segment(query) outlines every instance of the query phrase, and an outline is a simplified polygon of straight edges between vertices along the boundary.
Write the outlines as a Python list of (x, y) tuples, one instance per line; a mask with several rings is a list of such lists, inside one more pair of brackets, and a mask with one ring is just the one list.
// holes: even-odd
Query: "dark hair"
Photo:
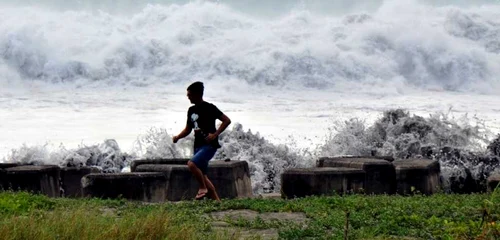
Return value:
[(186, 89), (189, 91), (193, 93), (198, 94), (201, 96), (203, 96), (204, 88), (204, 84), (201, 82), (198, 81), (193, 83)]

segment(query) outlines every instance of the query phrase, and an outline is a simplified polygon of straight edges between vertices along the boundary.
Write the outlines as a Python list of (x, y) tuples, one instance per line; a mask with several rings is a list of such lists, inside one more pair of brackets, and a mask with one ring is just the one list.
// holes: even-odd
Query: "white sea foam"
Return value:
[[(309, 10), (295, 10), (271, 19), (258, 18), (221, 4), (206, 2), (193, 2), (180, 5), (147, 5), (140, 11), (129, 15), (111, 14), (101, 11), (61, 11), (38, 7), (5, 7), (0, 10), (0, 58), (8, 67), (2, 70), (2, 75), (20, 75), (25, 81), (40, 80), (50, 83), (79, 82), (84, 85), (94, 82), (116, 85), (144, 86), (183, 82), (197, 78), (219, 82), (235, 79), (248, 83), (270, 86), (321, 88), (336, 88), (352, 84), (368, 87), (375, 84), (391, 87), (395, 82), (402, 82), (411, 87), (434, 88), (456, 91), (474, 91), (498, 93), (500, 68), (500, 6), (462, 8), (451, 6), (435, 6), (420, 4), (413, 1), (387, 1), (371, 12), (329, 16), (315, 13)], [(5, 83), (11, 79), (1, 79)]]

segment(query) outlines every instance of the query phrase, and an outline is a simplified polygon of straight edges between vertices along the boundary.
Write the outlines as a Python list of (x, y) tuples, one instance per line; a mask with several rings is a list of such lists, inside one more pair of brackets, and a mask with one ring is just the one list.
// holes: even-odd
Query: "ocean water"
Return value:
[[(279, 185), (279, 173), (287, 167), (312, 166), (319, 156), (354, 155), (376, 152), (397, 157), (421, 156), (421, 147), (440, 149), (447, 147), (488, 157), (487, 146), (500, 130), (500, 1), (281, 1), (111, 1), (25, 1), (0, 1), (0, 161), (18, 161), (67, 165), (97, 165), (108, 171), (126, 171), (129, 162), (138, 157), (190, 157), (192, 138), (173, 145), (170, 138), (183, 129), (189, 104), (184, 91), (192, 81), (204, 81), (206, 86), (205, 98), (223, 110), (234, 122), (222, 137), (223, 147), (215, 158), (246, 159), (250, 164), (255, 192), (276, 190)], [(497, 163), (472, 162), (469, 154), (461, 154), (460, 162), (433, 155), (443, 163), (443, 177), (447, 180), (470, 171), (475, 179), (480, 179), (496, 169)], [(409, 121), (416, 122), (432, 132), (393, 130)], [(405, 109), (391, 126), (382, 124), (394, 109)], [(373, 133), (386, 128), (388, 138)]]

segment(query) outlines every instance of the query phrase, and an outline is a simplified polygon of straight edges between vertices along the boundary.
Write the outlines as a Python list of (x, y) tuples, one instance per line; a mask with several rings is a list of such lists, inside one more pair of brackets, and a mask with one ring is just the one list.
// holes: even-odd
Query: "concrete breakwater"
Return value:
[[(0, 190), (26, 191), (46, 195), (50, 197), (81, 197), (120, 198), (149, 202), (177, 201), (193, 199), (198, 189), (197, 183), (186, 165), (188, 159), (158, 159), (156, 160), (136, 160), (132, 166), (132, 173), (103, 173), (98, 169), (90, 167), (60, 167), (52, 165), (22, 165), (14, 163), (1, 163), (0, 168)], [(217, 188), (219, 197), (227, 199), (252, 197), (252, 191), (248, 163), (243, 161), (214, 161), (210, 163), (208, 175)]]
[[(179, 201), (193, 199), (199, 186), (186, 165), (188, 159), (156, 159), (154, 160), (137, 160), (132, 163), (130, 173), (103, 173), (92, 167), (62, 167), (50, 165), (22, 165), (14, 163), (0, 163), (0, 190), (27, 191), (52, 197), (78, 197), (123, 198), (133, 200), (149, 202)], [(417, 193), (432, 194), (441, 190), (440, 169), (439, 162), (426, 159), (412, 159), (396, 160), (389, 158), (359, 157), (320, 158), (315, 168), (305, 168), (287, 169), (281, 176), (282, 180), (281, 193), (281, 198), (293, 198), (314, 195), (325, 195), (355, 193), (378, 194), (399, 194), (404, 195)], [(237, 161), (228, 160), (210, 162), (208, 175), (216, 187), (219, 195), (223, 199), (246, 198), (253, 197), (248, 163), (244, 161)], [(490, 189), (494, 189), (498, 183), (498, 178), (492, 177), (489, 182)]]
[(415, 193), (430, 194), (435, 193), (441, 189), (440, 172), (439, 162), (425, 159), (410, 159), (398, 160), (369, 157), (340, 157), (338, 158), (321, 158), (317, 163), (317, 167), (306, 169), (287, 169), (282, 176), (282, 195), (289, 198), (306, 196), (311, 195), (329, 195), (334, 193), (339, 194), (351, 193), (384, 194), (393, 194), (395, 193), (403, 195)]

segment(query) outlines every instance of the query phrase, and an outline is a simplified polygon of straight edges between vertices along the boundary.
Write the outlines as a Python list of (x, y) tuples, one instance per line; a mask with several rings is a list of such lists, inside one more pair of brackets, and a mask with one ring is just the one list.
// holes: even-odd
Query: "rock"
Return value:
[(166, 192), (168, 179), (165, 174), (161, 173), (93, 173), (87, 175), (82, 178), (83, 195), (86, 197), (111, 198), (118, 198), (122, 197), (126, 199), (148, 202), (162, 202), (166, 200)]
[(336, 193), (340, 193), (357, 192), (364, 188), (365, 173), (363, 170), (351, 168), (343, 168), (339, 167), (335, 168), (325, 167), (320, 168), (304, 168), (288, 169), (282, 174), (281, 185), (282, 196), (288, 198), (302, 197), (314, 195), (332, 195)]
[(402, 194), (410, 194), (417, 191), (423, 194), (431, 194), (435, 193), (440, 190), (441, 186), (440, 181), (440, 166), (438, 161), (431, 160), (425, 159), (406, 159), (404, 160), (397, 160), (393, 162), (396, 170), (397, 189), (397, 193)]
[(4, 187), (16, 191), (26, 191), (38, 194), (43, 194), (52, 197), (60, 197), (60, 191), (59, 181), (60, 175), (60, 170), (59, 166), (47, 165), (36, 166), (32, 165), (24, 165), (26, 166), (21, 166), (6, 168), (4, 174)]
[(210, 213), (210, 217), (213, 219), (212, 226), (216, 231), (225, 232), (233, 239), (279, 239), (278, 230), (273, 228), (269, 229), (248, 229), (235, 227), (224, 221), (235, 222), (242, 220), (252, 222), (257, 220), (267, 222), (277, 221), (282, 223), (284, 222), (292, 224), (296, 224), (299, 226), (306, 227), (309, 221), (309, 220), (304, 213), (300, 213), (294, 212), (295, 213), (279, 212), (259, 213), (255, 211), (242, 209), (243, 210), (229, 210)]
[(92, 173), (99, 173), (100, 171), (99, 169), (92, 167), (87, 167), (84, 166), (80, 167), (66, 167), (62, 168), (60, 173), (61, 179), (61, 187), (63, 191), (63, 197), (83, 197), (83, 191), (81, 183), (81, 179), (86, 175)]
[(379, 158), (363, 157), (356, 158), (356, 157), (341, 157), (337, 158), (321, 158), (318, 163), (318, 167), (342, 167), (359, 169), (365, 171), (365, 179), (364, 183), (365, 189), (365, 193), (374, 194), (391, 194), (395, 193), (396, 187), (396, 175), (394, 165), (388, 161)]
[(248, 229), (237, 227), (223, 227), (213, 226), (214, 230), (226, 234), (222, 236), (222, 239), (231, 239), (246, 240), (251, 239), (272, 240), (279, 239), (279, 234), (278, 230), (273, 228), (269, 229)]
[(264, 221), (281, 221), (292, 222), (301, 225), (305, 225), (309, 220), (305, 214), (301, 212), (270, 212), (260, 213), (252, 210), (243, 209), (239, 210), (229, 210), (209, 213), (211, 217), (217, 220), (224, 220), (229, 219), (232, 221), (237, 221), (241, 219), (248, 221), (253, 221), (258, 218)]
[(228, 223), (223, 221), (216, 221), (211, 223), (212, 227), (221, 228), (226, 227), (230, 227), (232, 226)]
[[(241, 161), (210, 161), (208, 169), (207, 175), (214, 185), (220, 198), (230, 199), (235, 198), (246, 198), (252, 196), (252, 190), (249, 171), (247, 162)], [(168, 179), (167, 188), (167, 199), (171, 201), (178, 201), (188, 199), (193, 199), (198, 191), (199, 185), (186, 165), (158, 164), (140, 164), (135, 167), (134, 172), (164, 172)]]

